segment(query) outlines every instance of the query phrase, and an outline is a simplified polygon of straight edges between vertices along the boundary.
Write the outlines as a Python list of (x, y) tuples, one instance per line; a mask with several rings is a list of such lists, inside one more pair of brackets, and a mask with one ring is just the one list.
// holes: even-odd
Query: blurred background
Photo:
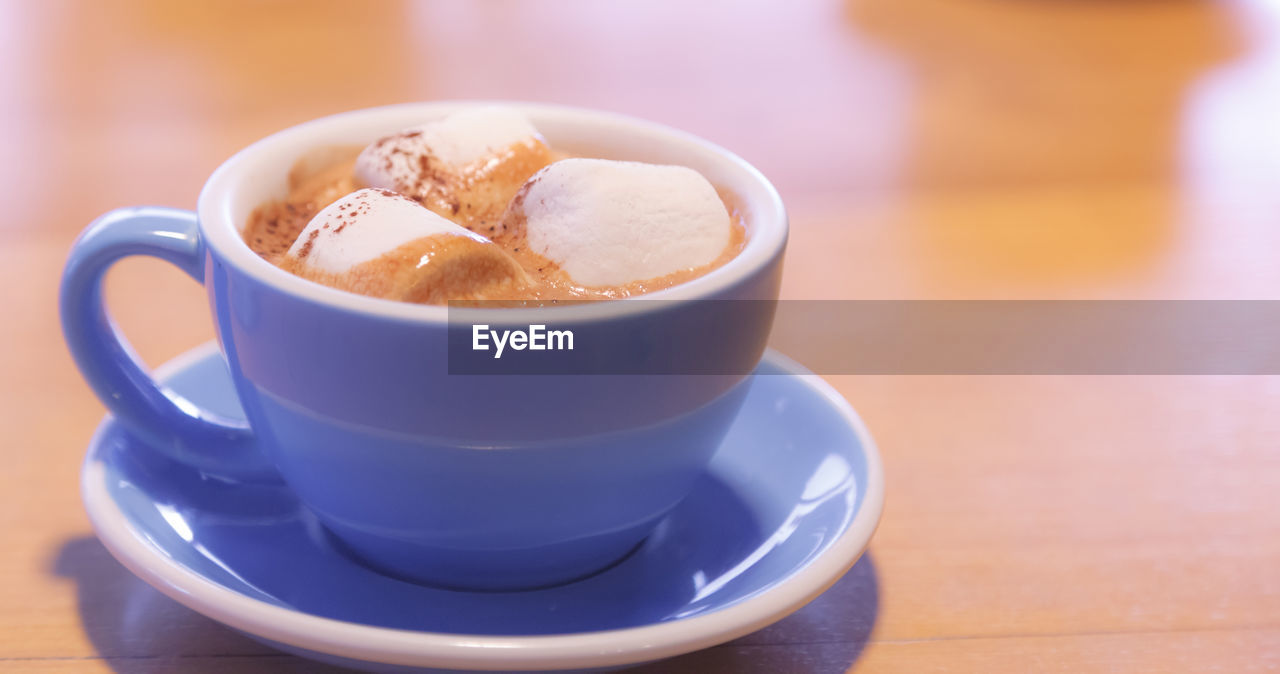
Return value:
[[(741, 153), (778, 183), (801, 231), (794, 244), (837, 253), (850, 268), (836, 284), (821, 283), (822, 264), (793, 270), (788, 289), (807, 296), (957, 295), (1270, 296), (1280, 273), (1269, 257), (1280, 245), (1272, 214), (1280, 210), (1280, 12), (1270, 0), (1231, 1), (1018, 2), (1014, 0), (850, 0), (846, 2), (478, 2), (419, 3), (12, 2), (1, 5), (1, 140), (9, 155), (0, 184), (9, 193), (6, 231), (33, 235), (34, 222), (51, 223), (66, 237), (107, 207), (137, 203), (192, 204), (205, 175), (239, 147), (285, 126), (342, 110), (410, 100), (480, 98), (550, 101), (623, 111), (688, 129)], [(871, 246), (893, 255), (858, 256)]]
[[(1088, 298), (1275, 299), (1280, 295), (1280, 3), (1273, 0), (946, 0), (684, 1), (224, 2), (0, 1), (0, 285), (3, 298), (0, 427), (11, 430), (0, 519), (11, 553), (0, 560), (0, 654), (49, 670), (130, 669), (126, 661), (213, 665), (196, 655), (265, 652), (137, 585), (92, 540), (76, 495), (77, 461), (103, 409), (80, 380), (60, 340), (55, 305), (57, 277), (73, 237), (97, 214), (140, 203), (192, 207), (205, 177), (236, 150), (276, 130), (333, 112), (404, 101), (469, 98), (545, 101), (607, 109), (665, 122), (725, 145), (756, 165), (779, 186), (793, 218), (783, 296), (804, 299)], [(767, 639), (737, 646), (738, 667), (768, 662), (773, 671), (993, 669), (1056, 671), (1280, 667), (1280, 455), (1280, 387), (1273, 378), (865, 377), (834, 380), (878, 435), (887, 463), (889, 506), (872, 550), (877, 570)], [(112, 273), (107, 292), (115, 315), (144, 359), (156, 365), (213, 335), (201, 288), (159, 262), (129, 260)], [(826, 610), (861, 602), (864, 608), (832, 628)], [(865, 583), (879, 587), (879, 604), (866, 605)]]

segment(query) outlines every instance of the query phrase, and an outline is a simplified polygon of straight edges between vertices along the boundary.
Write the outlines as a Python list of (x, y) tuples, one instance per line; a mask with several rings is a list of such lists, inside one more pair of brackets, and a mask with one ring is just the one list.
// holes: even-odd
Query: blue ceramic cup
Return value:
[[(690, 166), (731, 195), (743, 214), (748, 239), (737, 258), (699, 278), (640, 298), (555, 308), (477, 310), (476, 320), (496, 327), (542, 323), (574, 326), (579, 340), (655, 334), (697, 312), (714, 319), (714, 307), (738, 303), (733, 330), (695, 331), (691, 342), (654, 339), (642, 344), (652, 358), (700, 347), (712, 364), (703, 375), (450, 375), (448, 363), (449, 309), (363, 297), (319, 285), (282, 271), (254, 254), (241, 238), (241, 229), (255, 206), (286, 194), (289, 169), (336, 146), (364, 145), (383, 135), (436, 118), (474, 103), (419, 103), (364, 110), (319, 119), (275, 134), (242, 150), (214, 172), (199, 197), (197, 212), (151, 207), (114, 210), (91, 224), (72, 248), (61, 286), (61, 314), (66, 341), (87, 381), (120, 422), (149, 447), (220, 480), (283, 480), (351, 554), (380, 571), (411, 580), (467, 589), (515, 589), (559, 583), (592, 573), (627, 555), (681, 499), (716, 450), (746, 393), (750, 372), (762, 355), (772, 319), (770, 302), (726, 303), (717, 300), (776, 299), (787, 232), (786, 215), (776, 190), (749, 164), (715, 145), (667, 127), (614, 114), (545, 105), (512, 104), (525, 112), (553, 147), (575, 154)], [(102, 277), (115, 261), (135, 254), (167, 259), (206, 287), (218, 338), (248, 423), (233, 422), (196, 407), (151, 379), (113, 326), (102, 304)]]

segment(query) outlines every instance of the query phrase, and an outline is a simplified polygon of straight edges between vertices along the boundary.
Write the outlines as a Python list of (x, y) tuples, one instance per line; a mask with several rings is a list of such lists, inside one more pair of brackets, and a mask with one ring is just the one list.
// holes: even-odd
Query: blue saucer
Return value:
[[(811, 600), (854, 564), (868, 542), (882, 511), (883, 479), (875, 446), (849, 405), (824, 382), (773, 352), (760, 365), (747, 401), (710, 468), (686, 500), (627, 559), (587, 579), (554, 588), (521, 592), (461, 592), (422, 586), (383, 576), (353, 561), (284, 486), (244, 484), (206, 477), (143, 447), (108, 416), (91, 443), (81, 479), (84, 502), (101, 540), (131, 571), (180, 602), (249, 635), (289, 651), (348, 666), (495, 669), (604, 667), (654, 660), (721, 643), (774, 622)], [(194, 402), (232, 418), (240, 415), (224, 361), (211, 344), (166, 365), (168, 385)]]

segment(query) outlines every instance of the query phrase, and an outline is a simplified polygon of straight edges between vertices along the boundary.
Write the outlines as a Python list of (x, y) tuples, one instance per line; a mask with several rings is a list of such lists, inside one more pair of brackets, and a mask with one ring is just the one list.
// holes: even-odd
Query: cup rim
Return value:
[(319, 118), (279, 131), (255, 142), (230, 157), (213, 172), (198, 196), (197, 211), (202, 242), (221, 261), (262, 283), (302, 299), (353, 314), (432, 324), (446, 323), (452, 310), (448, 306), (415, 304), (360, 295), (309, 281), (284, 271), (254, 253), (243, 240), (232, 206), (233, 191), (245, 181), (263, 176), (253, 168), (278, 155), (282, 148), (315, 148), (334, 144), (305, 141), (343, 129), (353, 135), (361, 132), (390, 133), (404, 126), (393, 122), (420, 111), (423, 121), (469, 107), (492, 106), (512, 107), (534, 119), (552, 117), (614, 127), (620, 132), (657, 137), (683, 151), (711, 157), (742, 177), (742, 184), (721, 185), (737, 192), (750, 190), (752, 198), (764, 207), (751, 209), (752, 230), (741, 252), (721, 266), (701, 276), (668, 288), (624, 299), (531, 309), (467, 309), (472, 314), (498, 315), (503, 322), (517, 321), (535, 312), (544, 319), (550, 311), (558, 322), (609, 319), (643, 312), (654, 307), (716, 296), (769, 265), (785, 248), (789, 225), (784, 205), (776, 189), (760, 171), (733, 152), (700, 137), (663, 124), (613, 112), (553, 104), (496, 100), (454, 100), (405, 103), (353, 110)]

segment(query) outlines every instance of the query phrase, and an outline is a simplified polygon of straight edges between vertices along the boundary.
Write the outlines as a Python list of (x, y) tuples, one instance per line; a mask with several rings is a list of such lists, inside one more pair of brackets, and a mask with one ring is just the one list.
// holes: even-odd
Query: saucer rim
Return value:
[[(832, 386), (788, 357), (770, 348), (763, 357), (817, 392), (842, 415), (862, 447), (867, 469), (866, 491), (852, 521), (827, 550), (767, 590), (725, 608), (687, 618), (613, 630), (537, 636), (466, 635), (380, 627), (311, 615), (253, 598), (216, 583), (169, 558), (133, 526), (106, 489), (104, 464), (93, 451), (87, 453), (81, 471), (81, 497), (93, 528), (108, 551), (131, 572), (175, 601), (224, 625), (262, 639), (311, 652), (386, 665), (464, 669), (518, 668), (528, 670), (610, 667), (658, 660), (713, 646), (756, 631), (797, 611), (831, 586), (861, 557), (878, 525), (885, 501), (883, 468), (876, 443), (855, 410)], [(160, 381), (220, 351), (216, 342), (211, 341), (177, 356), (154, 371)], [(97, 448), (114, 419), (108, 414), (96, 429), (88, 447)]]

